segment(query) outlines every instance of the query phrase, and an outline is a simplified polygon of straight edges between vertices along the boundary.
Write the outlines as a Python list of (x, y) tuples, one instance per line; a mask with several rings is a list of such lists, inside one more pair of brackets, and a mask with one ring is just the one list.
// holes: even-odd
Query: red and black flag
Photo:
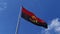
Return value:
[(22, 6), (22, 10), (21, 17), (30, 22), (36, 25), (41, 26), (45, 28), (49, 28), (47, 26), (47, 23), (43, 20), (35, 16), (34, 14), (23, 7)]

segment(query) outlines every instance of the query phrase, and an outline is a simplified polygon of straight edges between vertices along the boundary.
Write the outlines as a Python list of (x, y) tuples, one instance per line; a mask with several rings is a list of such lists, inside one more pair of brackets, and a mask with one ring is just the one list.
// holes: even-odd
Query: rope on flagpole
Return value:
[[(20, 22), (20, 13), (19, 11), (18, 21), (17, 22), (15, 34), (18, 34), (18, 29)], [(21, 11), (21, 8), (20, 9)]]

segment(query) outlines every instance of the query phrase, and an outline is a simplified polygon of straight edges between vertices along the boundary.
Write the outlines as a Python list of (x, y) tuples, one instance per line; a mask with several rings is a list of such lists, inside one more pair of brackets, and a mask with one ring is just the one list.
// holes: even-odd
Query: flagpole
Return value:
[[(21, 19), (20, 15), (20, 11), (19, 13), (18, 20), (17, 22), (15, 34), (18, 34), (18, 30), (20, 22), (20, 17)], [(20, 9), (21, 11), (21, 8)]]

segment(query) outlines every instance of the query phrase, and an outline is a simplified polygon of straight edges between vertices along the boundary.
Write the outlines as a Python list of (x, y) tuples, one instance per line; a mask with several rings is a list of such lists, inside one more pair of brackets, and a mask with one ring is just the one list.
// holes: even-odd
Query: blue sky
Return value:
[[(44, 20), (48, 23), (49, 26), (47, 30), (42, 27), (37, 26), (23, 19), (23, 18), (20, 18), (20, 25), (19, 25), (19, 31), (18, 32), (19, 34), (43, 34), (44, 32), (46, 34), (48, 33), (48, 34), (50, 33), (50, 34), (54, 34), (55, 33), (55, 34), (57, 33), (60, 32), (59, 30), (56, 29), (56, 26), (58, 29), (60, 29), (59, 27), (60, 27), (59, 23), (60, 23), (57, 19), (57, 18), (59, 19), (60, 18), (60, 2), (59, 2), (60, 0), (58, 0), (56, 1), (56, 0), (0, 0), (0, 34), (15, 34), (16, 25), (18, 20), (19, 10), (21, 14), (21, 9), (20, 8), (23, 5), (28, 10), (34, 13), (38, 17)], [(59, 25), (55, 25), (53, 23), (55, 23)], [(55, 22), (55, 20), (57, 21)], [(53, 24), (52, 26), (51, 24)], [(52, 32), (52, 30), (54, 31)], [(50, 28), (50, 27), (52, 27)], [(43, 31), (43, 33), (42, 32)], [(54, 29), (54, 30), (53, 29)], [(45, 32), (46, 32), (46, 33)], [(51, 32), (52, 32), (52, 33)]]
[(15, 30), (18, 17), (18, 16), (20, 9), (20, 0), (0, 0), (0, 34), (15, 34)]

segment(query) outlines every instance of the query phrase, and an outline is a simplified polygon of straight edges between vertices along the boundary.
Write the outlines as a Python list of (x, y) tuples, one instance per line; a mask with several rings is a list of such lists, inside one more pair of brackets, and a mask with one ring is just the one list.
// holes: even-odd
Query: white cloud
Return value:
[(51, 32), (52, 30), (55, 34), (57, 34), (55, 33), (60, 34), (60, 25), (59, 18), (54, 19), (52, 20), (50, 25), (48, 25), (48, 29), (45, 29), (45, 32), (43, 29), (43, 33), (48, 34), (53, 34)]
[(56, 27), (60, 26), (60, 23), (58, 18), (52, 20), (50, 25), (48, 25), (48, 29), (45, 30), (49, 30), (53, 28), (58, 28)]
[(55, 31), (60, 32), (60, 27), (57, 27), (56, 29), (55, 27)]

